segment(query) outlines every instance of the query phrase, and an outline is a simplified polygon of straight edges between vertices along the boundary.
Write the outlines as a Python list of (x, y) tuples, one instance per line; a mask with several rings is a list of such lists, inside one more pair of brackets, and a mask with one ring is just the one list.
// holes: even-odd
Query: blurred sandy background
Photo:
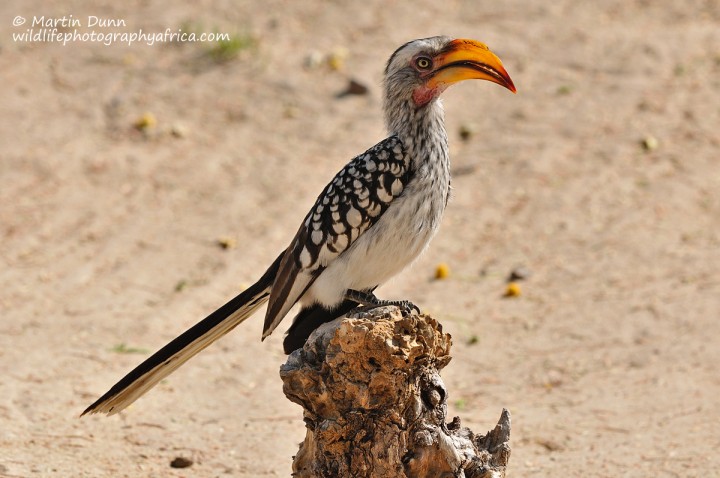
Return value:
[[(483, 40), (502, 58), (518, 89), (518, 96), (485, 82), (465, 82), (444, 94), (456, 191), (439, 235), (415, 267), (378, 291), (383, 297), (411, 299), (442, 322), (454, 337), (454, 360), (444, 373), (454, 416), (480, 434), (494, 425), (503, 406), (512, 411), (512, 454), (508, 476), (659, 477), (720, 477), (720, 192), (720, 1), (555, 1), (281, 1), (105, 2), (10, 0), (0, 10), (0, 477), (248, 477), (289, 475), (291, 458), (304, 434), (300, 408), (284, 399), (278, 374), (283, 326), (262, 345), (260, 314), (195, 359), (118, 417), (77, 419), (83, 409), (138, 362), (252, 282), (288, 242), (321, 188), (347, 160), (384, 138), (379, 84), (386, 59), (398, 45), (411, 39), (441, 34)], [(56, 18), (72, 15), (85, 26), (89, 15), (126, 22), (118, 28), (93, 28), (99, 32), (165, 31), (228, 32), (229, 43), (66, 44), (12, 41), (31, 25), (14, 26), (15, 16)], [(531, 271), (519, 297), (503, 298), (508, 274), (519, 265)], [(352, 78), (369, 88), (367, 94), (337, 98)], [(173, 469), (169, 463), (178, 456), (194, 461), (188, 469)], [(433, 281), (439, 263), (450, 266), (450, 278)]]

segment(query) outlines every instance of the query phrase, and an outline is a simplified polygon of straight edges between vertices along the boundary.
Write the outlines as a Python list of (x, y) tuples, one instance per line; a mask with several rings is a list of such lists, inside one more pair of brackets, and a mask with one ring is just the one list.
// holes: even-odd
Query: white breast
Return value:
[(423, 252), (438, 229), (445, 206), (449, 186), (447, 177), (441, 179), (435, 175), (435, 182), (423, 175), (410, 183), (404, 193), (391, 204), (377, 223), (368, 230), (344, 253), (333, 261), (321, 274), (300, 300), (304, 305), (317, 302), (330, 307), (338, 305), (347, 289), (364, 290), (384, 283), (408, 266)]

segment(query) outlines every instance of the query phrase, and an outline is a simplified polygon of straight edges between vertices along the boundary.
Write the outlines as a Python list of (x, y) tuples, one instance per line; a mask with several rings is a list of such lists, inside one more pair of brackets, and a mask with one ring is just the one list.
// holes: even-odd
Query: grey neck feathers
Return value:
[(444, 111), (440, 99), (433, 99), (427, 104), (419, 108), (410, 100), (404, 100), (387, 94), (384, 108), (386, 125), (389, 133), (398, 135), (408, 152), (415, 169), (438, 166), (446, 170), (449, 162), (448, 141), (444, 123)]

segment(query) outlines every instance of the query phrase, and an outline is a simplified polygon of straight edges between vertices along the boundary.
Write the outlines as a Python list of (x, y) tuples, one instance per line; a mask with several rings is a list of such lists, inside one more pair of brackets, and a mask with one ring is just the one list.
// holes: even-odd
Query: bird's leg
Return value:
[(421, 313), (419, 307), (407, 300), (383, 300), (379, 299), (371, 292), (360, 291), (352, 289), (348, 289), (345, 294), (345, 299), (356, 302), (362, 307), (362, 311), (367, 311), (384, 306), (397, 306), (405, 313), (411, 314), (413, 312)]

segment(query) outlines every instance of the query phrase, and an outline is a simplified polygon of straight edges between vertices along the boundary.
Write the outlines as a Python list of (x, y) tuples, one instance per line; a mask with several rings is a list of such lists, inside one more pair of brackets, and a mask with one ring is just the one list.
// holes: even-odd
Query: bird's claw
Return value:
[(420, 313), (420, 308), (411, 302), (406, 300), (398, 301), (387, 301), (380, 301), (376, 304), (370, 305), (361, 305), (351, 310), (348, 314), (348, 316), (361, 317), (365, 317), (373, 310), (382, 307), (391, 306), (398, 307), (402, 315), (406, 316)]
[(419, 314), (420, 310), (418, 306), (408, 300), (385, 300), (380, 302), (379, 306), (394, 306), (398, 307), (401, 311), (403, 315), (410, 315), (414, 313)]
[(361, 305), (362, 311), (366, 312), (379, 307), (388, 306), (395, 306), (399, 308), (404, 315), (410, 315), (414, 313), (419, 314), (420, 310), (419, 307), (410, 301), (406, 300), (379, 300), (374, 294), (353, 290), (347, 290), (345, 298), (354, 301)]

